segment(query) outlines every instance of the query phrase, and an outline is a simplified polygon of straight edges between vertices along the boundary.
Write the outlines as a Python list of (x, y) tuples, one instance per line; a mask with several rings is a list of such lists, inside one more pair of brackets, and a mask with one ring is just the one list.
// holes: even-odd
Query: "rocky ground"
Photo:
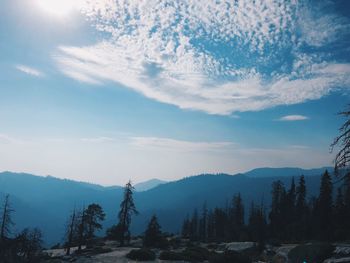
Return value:
[[(104, 241), (101, 245), (101, 243), (96, 245), (89, 249), (89, 248), (84, 247), (82, 253), (76, 254), (77, 247), (73, 247), (71, 250), (71, 255), (67, 256), (64, 249), (54, 249), (46, 250), (43, 252), (49, 256), (44, 262), (47, 263), (62, 263), (66, 262), (87, 263), (114, 263), (118, 262), (123, 263), (129, 263), (138, 262), (128, 259), (126, 256), (131, 250), (137, 248), (141, 247), (141, 240), (133, 240), (129, 247), (119, 247), (117, 242), (113, 241)], [(147, 261), (150, 262), (163, 262), (160, 260), (155, 261)], [(171, 262), (170, 260), (166, 262)]]
[[(129, 247), (119, 247), (116, 241), (101, 241), (94, 246), (86, 248), (85, 247), (81, 253), (76, 253), (76, 248), (72, 248), (72, 252), (70, 256), (66, 256), (64, 249), (54, 249), (44, 251), (46, 258), (43, 262), (48, 263), (64, 263), (68, 262), (87, 263), (127, 263), (139, 262), (128, 259), (126, 255), (133, 249), (141, 247), (141, 240), (135, 240), (132, 241)], [(293, 262), (289, 257), (292, 249), (298, 246), (298, 244), (285, 244), (287, 245), (275, 246), (267, 246), (265, 250), (254, 262), (263, 263), (261, 262), (282, 263)], [(255, 247), (255, 242), (234, 242), (230, 243), (210, 244), (199, 243), (195, 244), (210, 251), (214, 251), (219, 254), (230, 250), (240, 252), (247, 251)], [(341, 263), (350, 262), (350, 244), (333, 244), (335, 247), (331, 257), (319, 263)], [(165, 262), (174, 263), (187, 262), (185, 261), (180, 261), (162, 260), (158, 259), (161, 250), (159, 249), (152, 250), (156, 253), (157, 259), (153, 261), (143, 261), (146, 262)], [(173, 251), (184, 251), (186, 242), (182, 242), (180, 246), (171, 250)]]

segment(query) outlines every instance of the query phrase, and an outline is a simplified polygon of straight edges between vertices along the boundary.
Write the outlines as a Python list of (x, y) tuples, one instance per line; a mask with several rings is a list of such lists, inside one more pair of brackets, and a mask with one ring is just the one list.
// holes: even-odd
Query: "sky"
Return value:
[(153, 178), (171, 180), (202, 173), (237, 173), (260, 167), (297, 167), (308, 168), (332, 165), (334, 153), (330, 153), (330, 145), (344, 120), (336, 114), (345, 108), (349, 102), (350, 74), (350, 1), (303, 1), (245, 0), (229, 1), (193, 0), (159, 1), (85, 0), (0, 0), (0, 170), (47, 175), (107, 185), (124, 184), (128, 179), (138, 182)]

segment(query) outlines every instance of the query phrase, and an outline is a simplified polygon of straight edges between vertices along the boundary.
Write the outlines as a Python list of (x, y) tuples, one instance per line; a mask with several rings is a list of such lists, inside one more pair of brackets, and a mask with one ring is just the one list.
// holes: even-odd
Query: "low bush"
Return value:
[(206, 248), (198, 247), (190, 247), (192, 248), (187, 248), (182, 252), (183, 260), (193, 262), (201, 262), (207, 260), (208, 260), (211, 255), (211, 254)]
[(238, 263), (248, 263), (252, 262), (250, 258), (247, 256), (235, 251), (225, 251), (224, 253), (220, 254), (212, 254), (209, 259), (209, 262), (212, 263), (233, 263), (231, 262)]
[(238, 252), (245, 257), (249, 258), (252, 261), (257, 261), (259, 258), (261, 254), (261, 251), (260, 251), (258, 246), (255, 246), (248, 248)]
[(213, 253), (209, 252), (206, 248), (198, 247), (190, 247), (183, 250), (185, 251), (180, 252), (168, 251), (164, 251), (160, 254), (159, 259), (164, 260), (182, 260), (190, 262), (202, 262), (209, 259)]
[(217, 249), (218, 247), (219, 246), (215, 243), (209, 243), (207, 246), (208, 249)]
[(276, 247), (280, 247), (281, 245), (281, 241), (277, 239), (269, 239), (266, 243), (269, 245)]
[(182, 241), (181, 239), (177, 237), (173, 237), (172, 239), (171, 237), (169, 241), (168, 239), (168, 243), (169, 247), (175, 248), (176, 249), (181, 247), (181, 243)]
[(143, 248), (141, 249), (134, 249), (129, 252), (126, 256), (128, 258), (132, 260), (143, 261), (151, 261), (156, 259), (156, 255), (153, 251), (148, 249)]
[(114, 225), (107, 229), (106, 233), (106, 237), (111, 240), (120, 240), (121, 237), (123, 233), (123, 231), (122, 227), (118, 224), (119, 225)]
[(314, 243), (312, 244), (307, 244), (299, 245), (294, 248), (289, 252), (288, 256), (289, 258), (291, 263), (310, 262), (316, 262), (314, 263), (322, 262), (326, 259), (331, 257), (334, 250), (334, 246), (328, 243)]
[(173, 261), (180, 260), (184, 260), (183, 254), (178, 252), (168, 251), (164, 251), (160, 253), (159, 259), (164, 260), (175, 260)]

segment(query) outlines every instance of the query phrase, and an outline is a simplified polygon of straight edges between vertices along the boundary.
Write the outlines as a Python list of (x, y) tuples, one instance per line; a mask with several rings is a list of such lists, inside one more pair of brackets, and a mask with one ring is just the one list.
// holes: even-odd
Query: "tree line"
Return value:
[[(31, 229), (26, 228), (18, 234), (11, 233), (14, 223), (12, 218), (14, 210), (11, 205), (9, 195), (6, 195), (4, 201), (2, 209), (0, 225), (0, 259), (6, 259), (6, 262), (38, 262), (43, 244), (41, 231), (37, 228)], [(100, 204), (92, 203), (85, 208), (79, 209), (74, 208), (69, 216), (66, 224), (63, 248), (68, 256), (71, 252), (72, 247), (77, 247), (76, 254), (82, 250), (83, 246), (93, 242), (96, 237), (96, 231), (102, 230), (102, 222), (105, 218), (105, 214)], [(124, 189), (124, 197), (120, 204), (120, 210), (118, 214), (119, 222), (106, 230), (106, 238), (118, 240), (121, 246), (128, 244), (131, 237), (130, 228), (132, 215), (138, 214), (133, 198), (133, 194), (134, 188), (129, 180)], [(145, 232), (144, 242), (145, 246), (155, 246), (163, 239), (160, 226), (155, 215), (153, 215)], [(61, 248), (59, 243), (52, 248)]]
[(15, 212), (10, 202), (10, 196), (11, 195), (7, 194), (4, 199), (1, 211), (0, 234), (0, 259), (6, 262), (12, 263), (13, 262), (25, 262), (32, 263), (37, 262), (40, 253), (42, 248), (42, 235), (41, 231), (37, 228), (24, 228), (21, 232), (16, 234), (12, 232), (12, 228), (14, 224), (12, 217), (13, 213)]
[(224, 208), (220, 208), (208, 209), (205, 202), (199, 213), (196, 208), (190, 217), (185, 218), (182, 228), (182, 236), (194, 240), (207, 242), (216, 241), (256, 241), (262, 248), (267, 240), (282, 242), (300, 242), (308, 240), (337, 241), (345, 240), (350, 238), (350, 180), (345, 180), (342, 186), (338, 187), (335, 194), (331, 175), (326, 170), (321, 179), (320, 190), (318, 196), (307, 199), (307, 189), (304, 176), (300, 176), (297, 186), (293, 178), (288, 189), (280, 180), (274, 181), (272, 185), (271, 194), (271, 207), (268, 209), (262, 201), (259, 205), (253, 202), (250, 205), (247, 219), (245, 215), (245, 208), (244, 203), (240, 194), (234, 195), (230, 203)]
[[(76, 246), (77, 248), (77, 252), (81, 251), (82, 246), (87, 244), (95, 238), (95, 231), (102, 229), (101, 223), (104, 219), (105, 215), (101, 207), (97, 204), (90, 204), (88, 208), (81, 211), (77, 211), (74, 209), (68, 221), (66, 229), (65, 243), (64, 246), (66, 250), (66, 254), (69, 255), (71, 247)], [(138, 214), (134, 201), (133, 196), (134, 187), (132, 185), (130, 180), (124, 187), (124, 192), (123, 199), (120, 204), (120, 210), (118, 214), (118, 223), (107, 229), (106, 234), (106, 238), (119, 241), (120, 246), (128, 245), (131, 238), (130, 228), (132, 216)], [(147, 247), (161, 246), (164, 241), (164, 238), (156, 215), (153, 215), (144, 233), (143, 244)]]

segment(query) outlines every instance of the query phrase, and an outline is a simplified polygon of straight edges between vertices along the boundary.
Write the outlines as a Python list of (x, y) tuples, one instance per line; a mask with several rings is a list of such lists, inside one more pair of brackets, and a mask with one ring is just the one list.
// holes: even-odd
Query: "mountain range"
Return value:
[[(320, 175), (327, 169), (332, 172), (332, 167), (319, 168), (307, 170), (299, 168), (259, 168), (248, 172), (233, 175), (223, 174), (205, 174), (187, 177), (176, 181), (166, 182), (154, 179), (135, 185), (134, 197), (136, 206), (140, 214), (132, 219), (132, 233), (137, 234), (143, 232), (149, 219), (153, 214), (157, 215), (163, 230), (175, 233), (179, 232), (184, 218), (192, 213), (195, 208), (201, 209), (205, 201), (209, 208), (226, 206), (235, 193), (241, 192), (247, 212), (251, 202), (264, 202), (265, 206), (269, 208), (271, 196), (271, 185), (274, 180), (281, 180), (288, 188), (292, 177), (298, 177), (303, 173), (306, 177), (306, 183), (309, 197), (318, 194), (320, 182)], [(45, 244), (49, 246), (58, 242), (62, 242), (65, 227), (70, 212), (75, 208), (79, 209), (93, 202), (101, 205), (106, 213), (106, 218), (102, 235), (107, 227), (117, 223), (117, 215), (123, 192), (123, 186), (112, 186), (108, 187), (65, 179), (60, 179), (50, 176), (44, 177), (23, 173), (1, 172), (0, 177), (0, 195), (10, 194), (11, 205), (15, 211), (13, 215), (13, 220), (16, 224), (13, 229), (13, 234), (27, 227), (39, 227), (43, 232)]]

